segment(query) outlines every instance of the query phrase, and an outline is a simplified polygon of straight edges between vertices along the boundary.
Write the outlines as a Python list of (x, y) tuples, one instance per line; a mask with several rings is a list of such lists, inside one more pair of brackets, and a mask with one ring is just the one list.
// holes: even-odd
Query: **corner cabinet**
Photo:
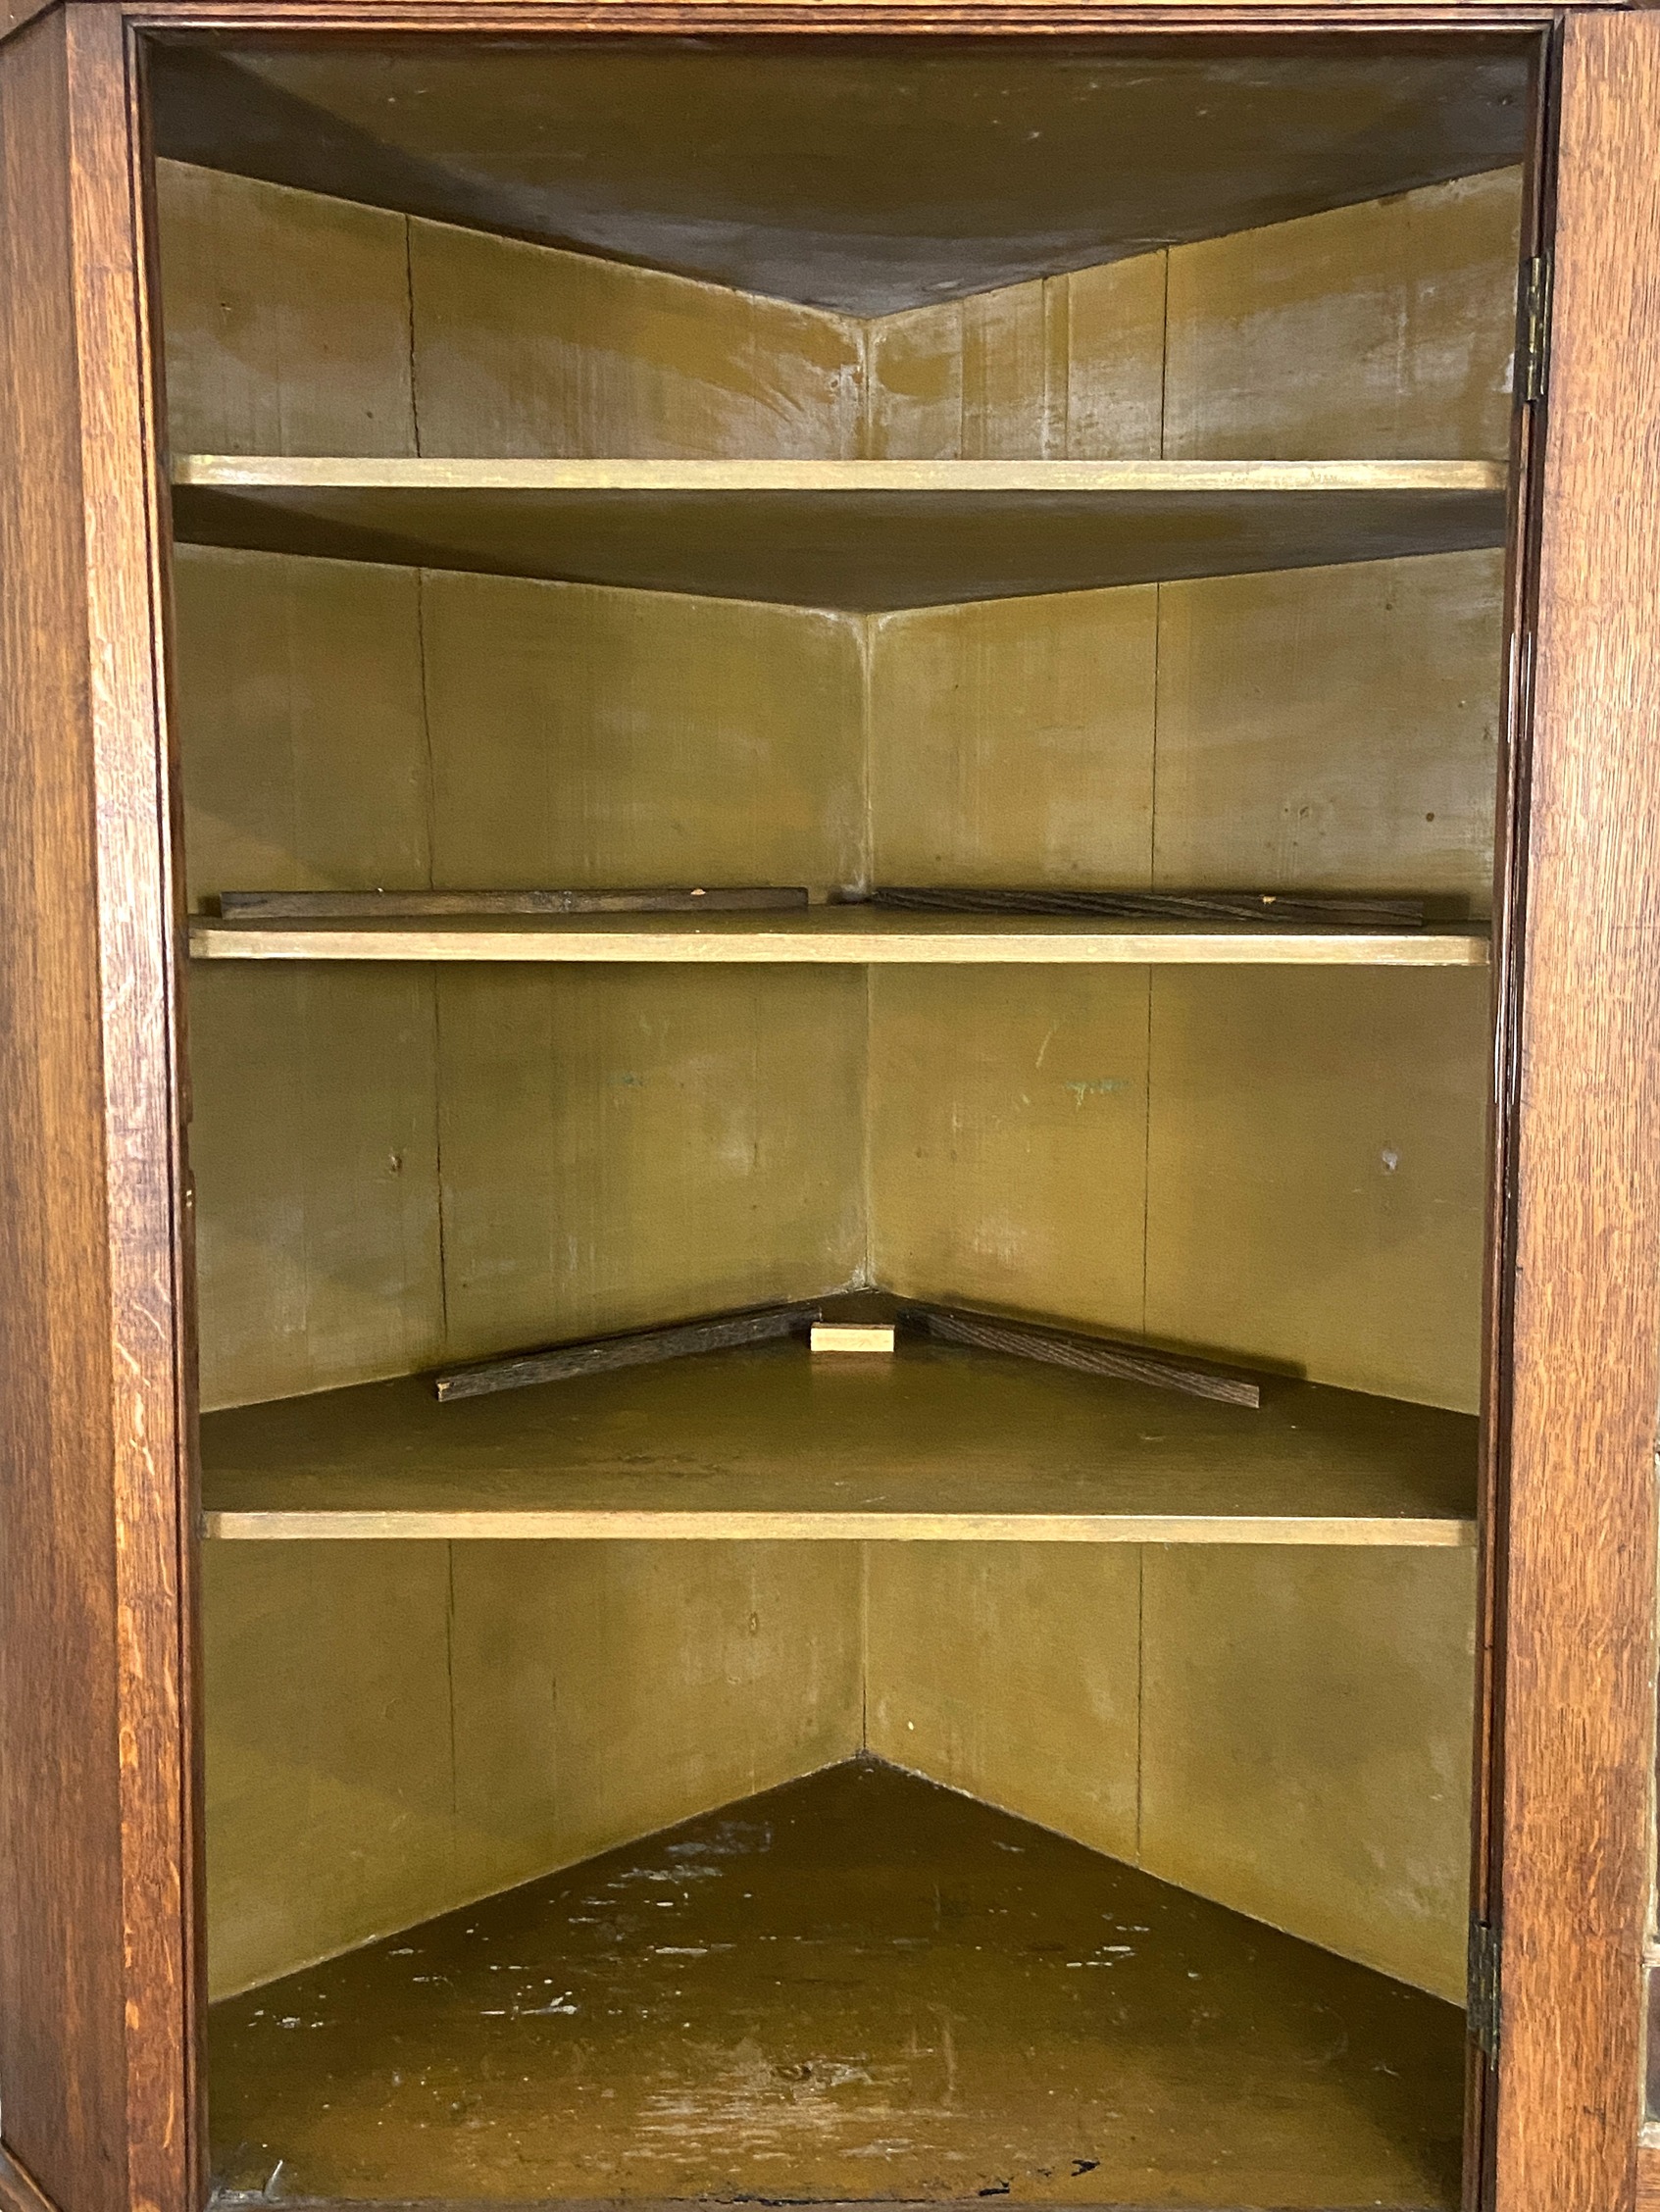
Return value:
[(1660, 2207), (1653, 1873), (1660, 1278), (1660, 14), (1510, 0), (1031, 0), (997, 6), (748, 0), (13, 0), (0, 14), (0, 2194), (5, 2212), (184, 2212), (224, 2205), (829, 2203), (1596, 2212)]

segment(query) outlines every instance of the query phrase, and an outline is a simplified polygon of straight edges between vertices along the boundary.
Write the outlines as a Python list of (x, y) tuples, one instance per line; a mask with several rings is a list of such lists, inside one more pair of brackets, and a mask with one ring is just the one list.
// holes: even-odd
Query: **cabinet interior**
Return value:
[[(1507, 46), (631, 41), (158, 48), (156, 210), (175, 509), (173, 690), (182, 790), (203, 1466), (209, 1924), (219, 2180), (327, 2197), (1023, 2196), (1060, 2202), (1453, 2203), (1457, 2192), (1476, 1607), (1474, 1533), (1491, 1050), (1487, 931), (1502, 732), (1506, 509), (1529, 75)], [(430, 1374), (532, 1347), (843, 1293), (1025, 1316), (1251, 1371), (1259, 1412), (931, 1341), (839, 1360), (791, 1340), (441, 1406)], [(1421, 900), (1419, 931), (1228, 930), (892, 914), (860, 902), (884, 887), (1326, 894)], [(235, 922), (226, 893), (801, 886), (801, 912), (498, 926)], [(833, 2001), (791, 1982), (789, 2049), (758, 1942), (833, 1948), (870, 1909)], [(665, 1947), (630, 1902), (597, 1953), (578, 1906), (657, 1886), (692, 1931)], [(496, 2008), (478, 1942), (532, 1940), (548, 1967)], [(933, 1956), (941, 1882), (1003, 1957)], [(762, 1885), (765, 1928), (685, 1875), (723, 1857)], [(1324, 464), (1301, 485), (1241, 470), (1184, 491), (1167, 464)], [(414, 1966), (442, 1951), (467, 1988), (433, 2028)], [(1364, 2073), (1309, 2026), (1334, 2014)], [(423, 2104), (386, 2055), (419, 2051)]]

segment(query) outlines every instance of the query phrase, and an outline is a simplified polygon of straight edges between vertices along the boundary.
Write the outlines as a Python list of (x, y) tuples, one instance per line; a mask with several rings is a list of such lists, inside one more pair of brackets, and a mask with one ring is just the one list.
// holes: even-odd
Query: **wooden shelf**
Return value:
[(1032, 1824), (893, 1767), (863, 1759), (839, 1764), (223, 2000), (210, 2013), (215, 2179), (227, 2204), (263, 2203), (274, 2167), (293, 2199), (315, 2204), (694, 2204), (788, 2200), (976, 2206), (989, 2199), (1033, 2204), (1445, 2208), (1457, 2206), (1465, 2022), (1458, 2008)]
[(789, 1341), (439, 1405), (428, 1379), (412, 1378), (211, 1414), (201, 1424), (205, 1532), (211, 1539), (559, 1538), (931, 1540), (1459, 1546), (1473, 1541), (1477, 1428), (1473, 1417), (1288, 1381), (1267, 1381), (1256, 1411), (953, 1347), (906, 1342), (894, 1356), (819, 1358)]
[(1448, 967), (1486, 966), (1489, 946), (1484, 929), (1360, 930), (1243, 924), (1200, 929), (1178, 923), (1115, 922), (1070, 917), (921, 914), (854, 906), (824, 906), (772, 914), (644, 915), (429, 923), (252, 922), (196, 918), (188, 924), (191, 956), (216, 960), (795, 964), (1331, 965)]
[(367, 459), (190, 455), (174, 467), (176, 533), (195, 542), (830, 607), (873, 610), (1499, 546), (1505, 538), (1507, 467), (1498, 461), (1013, 462)]

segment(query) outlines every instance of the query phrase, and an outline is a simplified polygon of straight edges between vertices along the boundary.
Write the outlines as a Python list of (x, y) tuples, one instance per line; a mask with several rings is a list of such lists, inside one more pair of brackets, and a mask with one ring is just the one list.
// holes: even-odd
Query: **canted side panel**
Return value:
[(1474, 1621), (1473, 1563), (1467, 1553), (1335, 1552), (1275, 1547), (1071, 1547), (978, 1545), (867, 1546), (867, 1743), (877, 1754), (1027, 1817), (1248, 1915), (1458, 2003), (1465, 1993)]
[(1475, 1610), (1474, 1562), (1467, 1552), (1354, 1552), (1270, 1547), (1149, 1547), (1144, 1555), (1139, 1863), (1157, 1875), (1458, 2003), (1465, 1996)]
[(412, 455), (416, 452), (406, 218), (383, 210), (170, 161), (157, 163), (157, 199), (170, 434), (172, 452)]
[(176, 549), (174, 572), (176, 669), (174, 711), (182, 760), (188, 905), (207, 912), (224, 890), (424, 888), (431, 880), (431, 766), (422, 647), (421, 576), (411, 569), (181, 545)]
[(1160, 587), (1147, 586), (988, 601), (885, 614), (871, 621), (869, 716), (872, 874), (877, 883), (1147, 886), (1152, 869)]
[(1139, 1851), (1141, 1549), (1130, 1546), (926, 1543), (866, 1545), (867, 1744), (878, 1755), (1134, 1864)]
[(210, 1966), (215, 1996), (242, 1988), (853, 1754), (861, 1738), (859, 1553), (837, 1545), (354, 1543), (209, 1547), (207, 1604)]
[(858, 885), (865, 872), (865, 619), (856, 615), (693, 596), (428, 572), (421, 586), (425, 682), (432, 763), (432, 882), (444, 887), (794, 884), (823, 893)]
[(180, 547), (176, 560), (177, 717), (184, 754), (189, 901), (200, 912), (223, 890), (794, 883), (822, 892), (856, 884), (865, 870), (864, 618), (789, 607), (199, 547)]
[(681, 458), (834, 458), (856, 453), (863, 411), (862, 340), (856, 323), (809, 308), (183, 164), (159, 164), (172, 444), (174, 451)]
[(245, 970), (197, 967), (190, 987), (201, 1386), (204, 1410), (328, 1388), (440, 1364), (446, 1347), (439, 1194), (435, 989), (430, 971), (274, 964)]
[[(196, 973), (193, 1023), (204, 1394), (210, 1406), (318, 1389), (566, 1335), (838, 1286), (863, 1271), (863, 980), (847, 973), (270, 970)], [(855, 1750), (860, 1685), (856, 1564), (836, 1549), (640, 1546), (258, 1547), (260, 1559), (215, 1554), (207, 1596), (211, 1976), (215, 1992), (247, 1986)], [(847, 880), (861, 868), (862, 625), (847, 617), (191, 549), (178, 590), (193, 905), (228, 888)], [(678, 776), (679, 804), (660, 812), (651, 796)]]
[(208, 1408), (331, 1387), (558, 1339), (839, 1288), (861, 1279), (866, 1259), (861, 1110), (866, 1041), (863, 980), (852, 971), (383, 971), (276, 966), (194, 976), (192, 1021), (203, 1391)]
[(1522, 190), (1521, 171), (1506, 169), (1171, 250), (1163, 452), (1172, 458), (1504, 458), (1509, 447)]
[(862, 349), (856, 324), (822, 312), (648, 270), (418, 220), (409, 225), (411, 299), (421, 450), (432, 455), (809, 459), (855, 454), (862, 408)]
[(1508, 449), (1522, 181), (1519, 169), (1504, 169), (870, 321), (866, 450), (875, 458), (1502, 458)]
[[(1485, 977), (1179, 971), (1010, 977), (872, 975), (872, 1266), (902, 1292), (1029, 1307), (1289, 1368), (1322, 1382), (1473, 1411), (1476, 1399), (1490, 1029)], [(1144, 883), (1154, 862), (1162, 883), (1416, 890), (1467, 910), (1484, 906), (1496, 721), (1496, 580), (1486, 554), (1412, 562), (884, 618), (875, 651), (877, 880)], [(1093, 762), (1100, 805), (1068, 812), (1073, 759)], [(1378, 672), (1348, 713), (1341, 642)], [(1132, 617), (1162, 601), (1155, 642)]]
[(1441, 914), (1483, 916), (1489, 906), (1501, 703), (1503, 554), (1477, 552), (1162, 584), (1158, 589), (1157, 812), (1152, 881), (1162, 889), (1243, 887), (1425, 895)]
[(907, 1296), (1020, 1308), (1108, 1330), (1137, 1332), (1142, 1324), (1147, 1129), (1147, 971), (1139, 969), (976, 969), (878, 970), (871, 975), (869, 1147), (873, 1274), (879, 1284)]
[(476, 968), (439, 973), (438, 1007), (446, 1335), (450, 1356), (476, 1357), (552, 1338), (588, 1335), (731, 1307), (811, 1296), (860, 1280), (866, 1250), (860, 1116), (865, 1051), (863, 980), (855, 971)]
[(1160, 451), (1167, 257), (1160, 252), (997, 289), (869, 321), (867, 400), (861, 450), (872, 459), (1132, 459), (1157, 457)]
[(1347, 1387), (1473, 1412), (1478, 1401), (1490, 1051), (1486, 973), (1188, 971), (1155, 973), (1152, 987), (1145, 1326), (1150, 1333)]

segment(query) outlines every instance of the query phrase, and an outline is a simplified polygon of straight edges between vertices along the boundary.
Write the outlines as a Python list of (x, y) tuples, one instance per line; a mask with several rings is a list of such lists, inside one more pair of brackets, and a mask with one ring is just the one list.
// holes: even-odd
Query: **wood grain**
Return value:
[(1499, 2212), (1632, 2204), (1640, 2118), (1641, 1956), (1649, 1907), (1653, 1760), (1654, 1446), (1660, 1369), (1654, 1299), (1660, 1253), (1660, 668), (1654, 611), (1660, 600), (1660, 380), (1655, 374), (1660, 288), (1660, 16), (1607, 11), (1570, 17), (1562, 55), (1554, 326), (1542, 478), (1526, 916), (1520, 1022), (1514, 1307), (1500, 1442), (1508, 1461), (1508, 1557), (1503, 1569), (1503, 1780), (1499, 1814), (1504, 2028), (1497, 2090), (1495, 2198)]
[(1484, 930), (1281, 929), (1245, 924), (1203, 930), (1173, 923), (1112, 923), (1066, 916), (903, 915), (846, 904), (754, 920), (742, 915), (713, 915), (691, 922), (624, 917), (401, 924), (250, 922), (196, 919), (189, 926), (189, 949), (194, 960), (275, 962), (415, 962), (540, 964), (845, 965), (1013, 964), (1022, 965), (1339, 966), (1482, 969), (1488, 960)]
[(433, 1380), (434, 1396), (442, 1403), (748, 1345), (803, 1332), (819, 1317), (817, 1304), (758, 1308), (519, 1353), (437, 1374)]
[(1164, 371), (1165, 256), (1145, 254), (878, 318), (864, 324), (868, 381), (862, 454), (876, 459), (1127, 459), (1158, 457)]
[(1263, 892), (1219, 890), (1207, 892), (1102, 890), (1084, 888), (939, 887), (876, 885), (867, 897), (878, 908), (970, 912), (1077, 914), (1131, 919), (1260, 923), (1268, 926), (1322, 923), (1374, 930), (1418, 928), (1424, 920), (1423, 900), (1287, 891)]
[(4, 0), (4, 4), (0, 4), (0, 38), (8, 37), (53, 4), (55, 0)]
[(1245, 1377), (1194, 1364), (1149, 1346), (1113, 1341), (1054, 1327), (944, 1307), (924, 1306), (903, 1309), (905, 1316), (941, 1340), (998, 1352), (1229, 1404), (1256, 1409), (1261, 1403), (1261, 1385)]
[(57, 2208), (33, 2181), (26, 2171), (4, 2145), (0, 2145), (0, 2204), (6, 2212), (59, 2212)]
[[(1559, 19), (1560, 9), (1539, 0), (474, 0), (466, 24), (479, 34), (535, 31), (744, 34), (823, 31), (829, 19), (840, 30), (862, 34), (1086, 35), (1103, 31), (1262, 31), (1446, 29), (1514, 33), (1546, 28)], [(334, 31), (442, 31), (455, 29), (454, 0), (134, 0), (128, 20), (143, 27), (268, 25), (275, 16), (286, 26)]]
[(6, 1374), (4, 1540), (11, 1584), (0, 1683), (0, 1754), (7, 1776), (0, 1842), (0, 2057), (7, 2148), (42, 2191), (77, 2212), (185, 2206), (196, 2190), (199, 2114), (192, 2057), (194, 1847), (188, 1665), (190, 1473), (181, 1428), (181, 1289), (175, 1199), (179, 1178), (166, 774), (159, 729), (161, 543), (131, 92), (122, 10), (88, 4), (35, 21), (0, 47), (0, 714), (6, 718), (0, 853), (13, 915), (0, 980), (6, 1048), (0, 1097), (9, 1181), (0, 1360)]
[(1278, 494), (1493, 496), (1507, 486), (1507, 464), (1484, 460), (1354, 459), (905, 460), (629, 459), (242, 456), (200, 452), (180, 454), (172, 467), (175, 487), (224, 491), (366, 494), (533, 494), (628, 492), (637, 494), (940, 494), (1195, 497), (1208, 494), (1263, 501)]
[(775, 911), (807, 906), (806, 887), (735, 887), (683, 889), (601, 890), (551, 889), (479, 891), (342, 892), (224, 891), (218, 897), (219, 912), (226, 919), (302, 920), (424, 919), (614, 913), (728, 911)]

